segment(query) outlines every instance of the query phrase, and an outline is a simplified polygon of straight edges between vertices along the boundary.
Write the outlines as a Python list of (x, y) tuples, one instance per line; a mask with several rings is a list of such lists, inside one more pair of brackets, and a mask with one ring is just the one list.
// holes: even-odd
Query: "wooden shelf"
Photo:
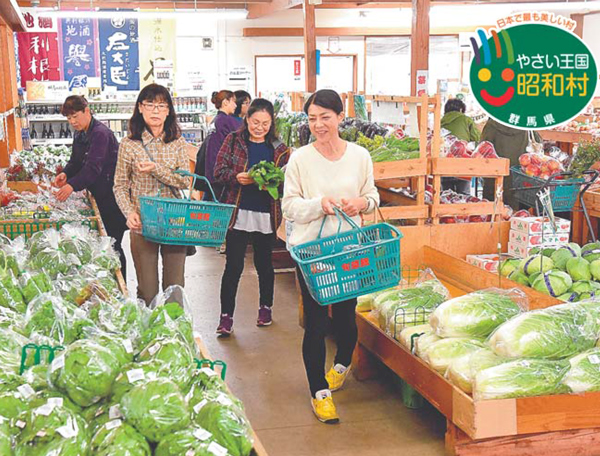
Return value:
[(431, 217), (457, 216), (466, 216), (489, 215), (494, 213), (494, 202), (480, 202), (478, 203), (469, 203), (447, 204), (433, 204), (431, 207)]
[(428, 171), (428, 164), (426, 158), (421, 158), (417, 159), (403, 160), (396, 161), (373, 163), (375, 181), (398, 178), (417, 177), (426, 175)]
[(551, 141), (569, 143), (577, 143), (585, 141), (591, 141), (594, 137), (594, 135), (590, 133), (581, 133), (564, 131), (548, 130), (543, 130), (538, 132), (541, 138), (546, 141)]
[(510, 160), (503, 158), (494, 159), (480, 158), (459, 158), (439, 157), (437, 158), (431, 158), (431, 174), (449, 177), (460, 177), (464, 176), (475, 177), (489, 177), (506, 176), (510, 175)]

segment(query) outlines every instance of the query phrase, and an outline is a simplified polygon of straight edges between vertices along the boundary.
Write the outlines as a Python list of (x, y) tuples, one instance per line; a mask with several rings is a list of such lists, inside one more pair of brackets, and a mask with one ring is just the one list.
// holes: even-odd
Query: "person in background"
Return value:
[(129, 122), (129, 136), (121, 141), (115, 176), (114, 191), (118, 205), (127, 218), (127, 225), (131, 231), (131, 249), (135, 267), (138, 285), (138, 296), (149, 305), (159, 291), (158, 257), (160, 252), (163, 266), (162, 283), (163, 290), (172, 285), (184, 286), (184, 269), (187, 250), (185, 246), (167, 245), (150, 242), (143, 237), (139, 198), (145, 196), (177, 197), (180, 189), (188, 188), (191, 184), (190, 179), (175, 173), (178, 169), (187, 170), (189, 166), (185, 140), (181, 137), (181, 133), (169, 91), (163, 85), (151, 84), (142, 89), (136, 102), (133, 115)]
[(274, 293), (274, 271), (272, 261), (272, 253), (276, 232), (282, 220), (280, 202), (273, 199), (266, 190), (260, 190), (248, 173), (249, 168), (263, 161), (273, 162), (278, 167), (286, 166), (289, 156), (289, 149), (276, 138), (274, 110), (271, 102), (260, 98), (254, 100), (248, 110), (240, 131), (232, 133), (227, 137), (218, 155), (215, 170), (215, 179), (225, 186), (223, 203), (237, 205), (226, 239), (226, 265), (221, 284), (221, 314), (217, 332), (222, 336), (229, 336), (233, 331), (233, 317), (238, 286), (244, 267), (245, 254), (248, 243), (252, 242), (255, 267), (258, 273), (260, 297), (257, 326), (262, 327), (271, 325)]
[[(340, 139), (338, 128), (344, 116), (344, 107), (340, 97), (334, 90), (319, 90), (310, 97), (303, 108), (308, 117), (310, 130), (316, 141), (299, 149), (292, 154), (286, 170), (282, 207), (285, 218), (295, 224), (289, 240), (291, 247), (318, 239), (322, 225), (322, 237), (334, 235), (340, 227), (333, 207), (340, 209), (360, 225), (360, 214), (374, 211), (379, 202), (379, 194), (374, 181), (372, 160), (367, 150), (353, 143)], [(332, 305), (333, 329), (337, 344), (337, 352), (332, 368), (325, 374), (326, 351), (325, 338), (328, 332), (328, 306), (322, 306), (314, 300), (310, 294), (302, 274), (298, 267), (298, 277), (304, 306), (305, 330), (302, 349), (312, 399), (311, 403), (315, 414), (320, 421), (326, 423), (337, 423), (339, 418), (330, 392), (341, 388), (349, 372), (352, 356), (357, 340), (357, 329), (355, 317), (356, 298)], [(352, 228), (345, 222), (341, 228), (346, 231)]]
[(94, 118), (91, 112), (86, 99), (81, 96), (74, 95), (67, 98), (62, 107), (61, 112), (67, 119), (72, 128), (76, 131), (73, 140), (72, 153), (68, 163), (62, 172), (56, 175), (53, 185), (59, 189), (55, 197), (60, 201), (65, 201), (75, 191), (88, 190), (95, 199), (108, 236), (115, 239), (114, 247), (119, 255), (122, 273), (126, 278), (126, 259), (121, 245), (124, 234), (127, 229), (126, 219), (117, 205), (113, 191), (114, 180), (119, 144), (113, 132), (105, 125)]
[(480, 133), (472, 119), (465, 114), (466, 110), (466, 105), (462, 100), (454, 98), (448, 100), (444, 107), (444, 115), (441, 120), (441, 127), (446, 129), (457, 138), (469, 142), (479, 142), (480, 138)]
[[(240, 125), (240, 120), (236, 119), (233, 115), (237, 107), (235, 94), (228, 90), (221, 90), (213, 93), (212, 102), (218, 110), (218, 112), (213, 122), (214, 126), (214, 131), (210, 136), (207, 146), (205, 161), (205, 176), (213, 186), (214, 193), (219, 198), (223, 189), (222, 184), (217, 183), (214, 177), (214, 168), (216, 163), (216, 159), (226, 137), (231, 133), (239, 129)], [(205, 198), (211, 199), (209, 192), (205, 192)]]
[(243, 90), (239, 90), (234, 92), (236, 99), (236, 108), (234, 112), (233, 116), (241, 122), (246, 116), (252, 99), (249, 93)]

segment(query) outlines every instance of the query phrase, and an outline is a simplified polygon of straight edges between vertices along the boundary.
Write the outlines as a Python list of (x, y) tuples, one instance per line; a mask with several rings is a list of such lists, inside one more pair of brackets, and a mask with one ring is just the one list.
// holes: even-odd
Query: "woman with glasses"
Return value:
[(221, 284), (221, 315), (217, 333), (221, 336), (227, 337), (233, 332), (233, 315), (235, 310), (237, 289), (244, 267), (245, 254), (248, 243), (252, 242), (255, 268), (258, 272), (260, 297), (257, 323), (258, 327), (269, 326), (272, 322), (272, 310), (274, 294), (274, 272), (272, 262), (272, 250), (276, 232), (282, 220), (280, 202), (273, 199), (266, 190), (260, 190), (247, 171), (254, 165), (262, 161), (273, 162), (276, 166), (283, 167), (289, 158), (289, 151), (286, 145), (280, 142), (276, 137), (273, 105), (268, 101), (260, 98), (254, 100), (250, 106), (241, 130), (228, 136), (219, 152), (215, 169), (215, 179), (225, 185), (224, 203), (237, 205), (226, 239), (226, 265)]
[(185, 141), (181, 135), (171, 97), (167, 89), (159, 84), (150, 84), (141, 91), (138, 97), (133, 115), (129, 122), (129, 136), (121, 141), (119, 151), (115, 177), (114, 191), (119, 207), (127, 219), (127, 225), (131, 231), (131, 249), (135, 267), (138, 285), (138, 296), (149, 305), (159, 290), (158, 258), (160, 253), (163, 265), (162, 284), (163, 290), (172, 285), (184, 286), (184, 269), (187, 247), (152, 243), (143, 237), (139, 198), (145, 196), (178, 197), (181, 189), (189, 188), (190, 179), (175, 173), (177, 169), (188, 170), (188, 160)]
[(234, 92), (236, 99), (236, 108), (233, 116), (241, 122), (239, 123), (243, 123), (243, 119), (246, 117), (249, 107), (251, 103), (251, 97), (249, 93), (243, 90), (239, 90)]

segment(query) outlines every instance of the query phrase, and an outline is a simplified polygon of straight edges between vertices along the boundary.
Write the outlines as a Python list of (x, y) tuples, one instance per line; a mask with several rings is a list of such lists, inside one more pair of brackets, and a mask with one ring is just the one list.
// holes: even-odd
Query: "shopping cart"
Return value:
[(512, 182), (513, 186), (510, 190), (514, 192), (515, 199), (527, 207), (535, 207), (537, 216), (541, 214), (538, 193), (546, 189), (550, 189), (550, 194), (553, 212), (572, 212), (578, 197), (579, 198), (580, 210), (584, 215), (587, 224), (593, 241), (595, 241), (594, 231), (583, 199), (584, 194), (596, 180), (599, 174), (597, 170), (591, 170), (583, 172), (581, 177), (574, 177), (575, 173), (565, 172), (554, 175), (548, 179), (544, 179), (534, 176), (530, 176), (521, 171), (518, 166), (513, 166), (511, 170)]
[[(322, 231), (327, 217), (323, 219), (317, 240), (293, 247), (289, 253), (300, 268), (311, 296), (321, 305), (329, 305), (395, 286), (401, 279), (400, 256), (400, 241), (402, 234), (398, 229), (388, 223), (378, 223), (362, 228), (343, 212), (334, 208), (339, 223), (337, 233), (332, 236), (321, 238)], [(352, 226), (350, 231), (340, 232), (344, 222)]]
[(219, 203), (209, 181), (204, 177), (182, 170), (176, 170), (177, 174), (193, 177), (194, 185), (197, 178), (205, 180), (213, 197), (213, 201), (197, 201), (191, 199), (191, 192), (188, 198), (183, 199), (159, 197), (139, 197), (140, 202), (142, 225), (142, 235), (147, 239), (153, 242), (171, 245), (217, 247), (223, 244), (236, 205)]

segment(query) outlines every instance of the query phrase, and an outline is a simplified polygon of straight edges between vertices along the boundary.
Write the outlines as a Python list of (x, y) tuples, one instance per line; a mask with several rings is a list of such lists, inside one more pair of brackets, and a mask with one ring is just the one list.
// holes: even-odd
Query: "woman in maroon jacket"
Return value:
[(241, 130), (230, 134), (226, 139), (218, 154), (214, 172), (215, 180), (225, 185), (222, 202), (237, 205), (226, 239), (226, 265), (221, 284), (221, 315), (217, 333), (223, 336), (229, 336), (233, 330), (233, 316), (238, 285), (244, 268), (245, 251), (248, 243), (252, 242), (254, 253), (254, 262), (259, 278), (260, 299), (257, 326), (269, 326), (272, 322), (272, 312), (274, 289), (274, 272), (272, 262), (272, 252), (275, 236), (282, 219), (280, 202), (273, 200), (267, 191), (260, 190), (248, 173), (249, 168), (261, 161), (274, 162), (276, 166), (282, 167), (288, 162), (289, 152), (288, 147), (277, 140), (275, 130), (274, 107), (269, 101), (262, 99), (255, 99), (250, 106)]

